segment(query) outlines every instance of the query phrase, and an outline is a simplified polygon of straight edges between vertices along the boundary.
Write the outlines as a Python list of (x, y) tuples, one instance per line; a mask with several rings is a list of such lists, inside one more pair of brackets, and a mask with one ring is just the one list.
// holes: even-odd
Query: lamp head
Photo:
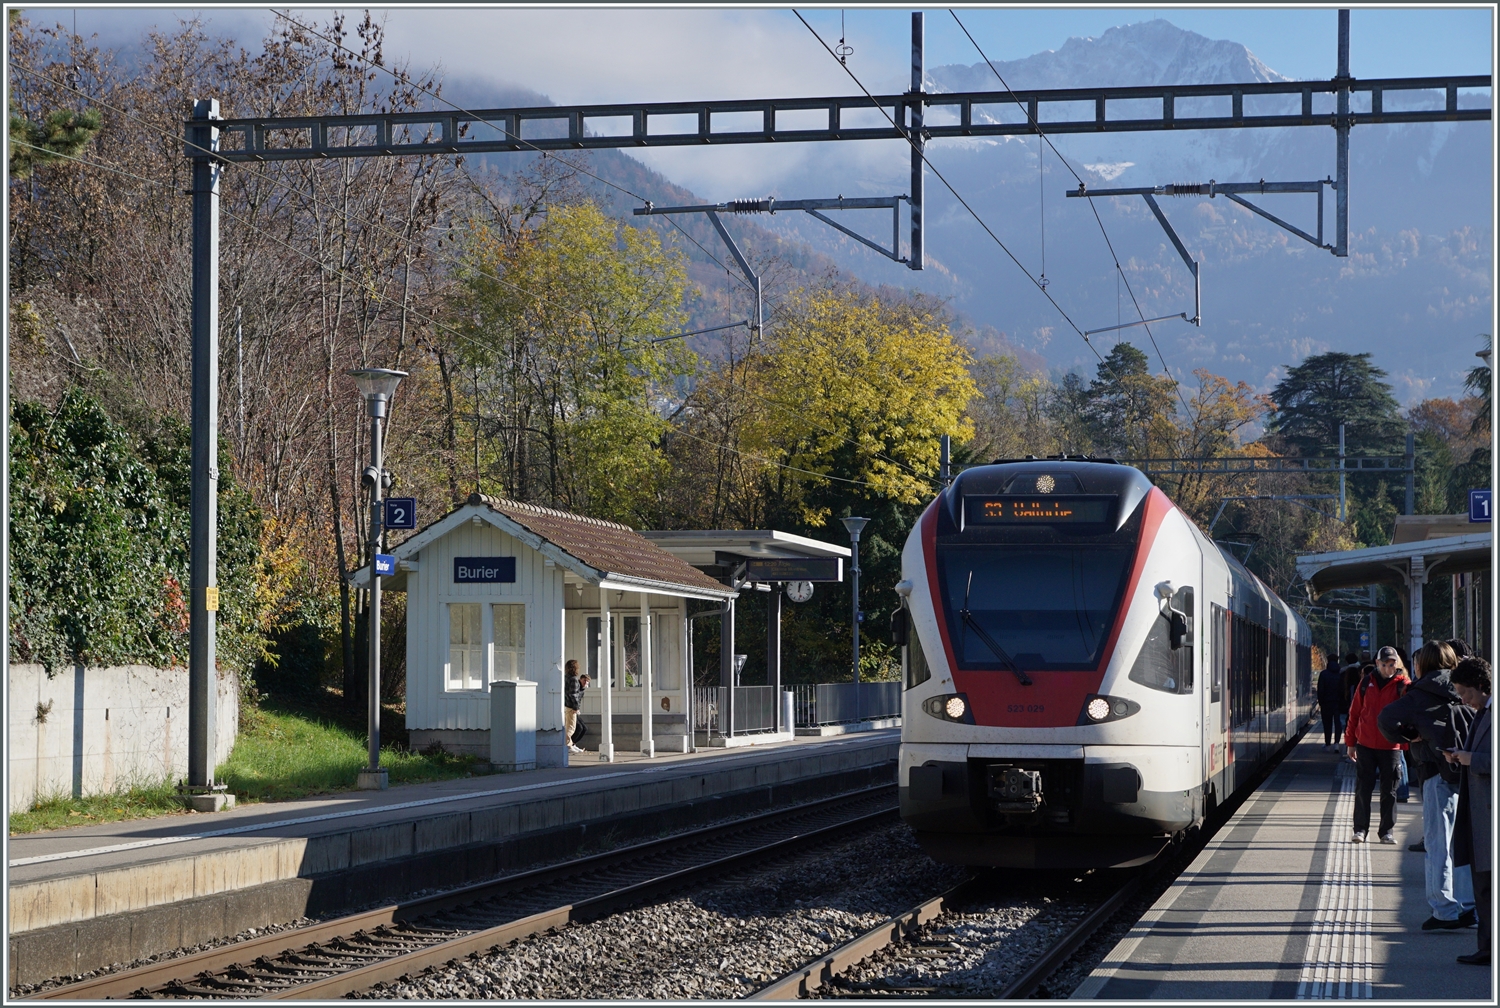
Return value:
[(841, 519), (850, 536), (852, 541), (857, 543), (860, 539), (861, 532), (871, 519), (851, 516)]
[[(384, 404), (389, 402), (401, 380), (409, 375), (405, 371), (378, 368), (353, 369), (349, 373), (354, 380), (362, 396), (370, 406), (371, 415), (384, 415)], [(377, 412), (377, 403), (380, 407)]]

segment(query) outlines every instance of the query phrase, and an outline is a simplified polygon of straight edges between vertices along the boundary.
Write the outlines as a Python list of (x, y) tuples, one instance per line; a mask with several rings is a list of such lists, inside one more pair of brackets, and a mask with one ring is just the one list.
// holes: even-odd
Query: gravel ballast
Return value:
[(375, 999), (442, 999), (739, 998), (847, 941), (893, 915), (964, 880), (966, 869), (934, 863), (916, 846), (906, 825), (895, 823), (859, 837), (781, 860), (770, 866), (742, 872), (678, 898), (536, 936), (432, 970), (420, 976), (381, 985), (358, 996)]

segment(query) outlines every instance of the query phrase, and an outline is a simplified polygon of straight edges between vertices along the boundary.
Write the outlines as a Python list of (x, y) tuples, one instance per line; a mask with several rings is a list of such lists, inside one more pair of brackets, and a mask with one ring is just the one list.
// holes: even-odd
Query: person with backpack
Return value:
[(564, 719), (568, 750), (573, 753), (583, 753), (585, 751), (575, 743), (583, 735), (579, 730), (581, 723), (578, 717), (584, 691), (588, 684), (589, 676), (579, 674), (579, 662), (575, 659), (568, 659), (565, 664), (565, 678), (564, 697), (565, 715)]
[(1458, 963), (1490, 966), (1493, 924), (1492, 883), (1492, 790), (1493, 744), (1491, 734), (1492, 706), (1492, 679), (1490, 664), (1482, 658), (1470, 657), (1461, 660), (1449, 679), (1455, 691), (1475, 713), (1466, 736), (1446, 757), (1449, 762), (1463, 767), (1454, 843), (1454, 864), (1469, 866), (1471, 870), (1477, 916), (1477, 950), (1457, 957)]
[(1342, 736), (1348, 705), (1348, 693), (1344, 685), (1343, 671), (1336, 655), (1329, 655), (1327, 667), (1320, 673), (1317, 684), (1317, 694), (1325, 741), (1324, 751), (1336, 751), (1335, 740)]
[(1386, 705), (1400, 698), (1409, 683), (1397, 651), (1391, 647), (1381, 647), (1374, 668), (1362, 678), (1351, 699), (1345, 736), (1348, 758), (1357, 764), (1352, 842), (1364, 843), (1368, 832), (1371, 810), (1371, 794), (1378, 773), (1381, 791), (1378, 837), (1381, 843), (1394, 844), (1395, 809), (1398, 783), (1398, 762), (1403, 756), (1404, 743), (1390, 742), (1381, 732), (1378, 725), (1379, 714)]
[(1432, 915), (1422, 924), (1422, 930), (1453, 930), (1473, 925), (1476, 921), (1470, 870), (1465, 866), (1453, 867), (1453, 843), (1461, 768), (1447, 762), (1446, 755), (1466, 735), (1471, 713), (1450, 684), (1451, 670), (1459, 663), (1449, 644), (1434, 640), (1424, 645), (1415, 657), (1413, 670), (1417, 677), (1405, 694), (1382, 709), (1376, 722), (1387, 741), (1410, 743), (1410, 762), (1422, 794), (1426, 867), (1425, 888)]

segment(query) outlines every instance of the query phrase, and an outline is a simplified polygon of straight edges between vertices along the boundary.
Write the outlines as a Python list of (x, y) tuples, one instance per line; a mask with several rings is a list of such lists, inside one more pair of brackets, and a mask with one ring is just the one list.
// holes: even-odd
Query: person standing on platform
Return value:
[(1344, 684), (1343, 672), (1337, 656), (1329, 655), (1327, 667), (1320, 674), (1317, 685), (1317, 694), (1325, 740), (1324, 751), (1336, 751), (1336, 740), (1342, 736), (1348, 705), (1348, 693)]
[(579, 711), (581, 705), (584, 683), (579, 674), (579, 662), (575, 659), (568, 659), (565, 664), (565, 688), (564, 692), (565, 712), (565, 728), (568, 750), (574, 753), (582, 753), (584, 750), (575, 744), (574, 737), (576, 733)]
[(1469, 707), (1477, 712), (1462, 743), (1447, 755), (1450, 762), (1463, 767), (1454, 840), (1454, 861), (1456, 865), (1469, 865), (1472, 876), (1478, 927), (1478, 946), (1476, 952), (1456, 957), (1461, 964), (1490, 965), (1494, 910), (1491, 903), (1492, 873), (1492, 758), (1491, 719), (1492, 684), (1490, 664), (1478, 656), (1461, 660), (1449, 678), (1455, 691)]
[(1347, 715), (1348, 705), (1365, 672), (1364, 666), (1368, 661), (1361, 663), (1358, 656), (1352, 652), (1346, 655), (1343, 671), (1344, 683), (1345, 723), (1347, 727), (1348, 720)]
[(1451, 670), (1458, 662), (1447, 642), (1430, 641), (1415, 656), (1413, 670), (1417, 678), (1403, 696), (1383, 707), (1377, 724), (1388, 741), (1410, 743), (1410, 762), (1421, 790), (1426, 865), (1425, 890), (1432, 913), (1422, 925), (1423, 930), (1453, 930), (1475, 924), (1474, 901), (1469, 868), (1453, 866), (1452, 842), (1458, 802), (1459, 769), (1445, 758), (1467, 732), (1470, 713), (1450, 684)]
[[(1397, 788), (1397, 802), (1401, 804), (1409, 803), (1410, 792), (1409, 783), (1409, 750), (1404, 746), (1404, 750), (1397, 762), (1398, 783)], [(1393, 647), (1398, 659), (1398, 668), (1407, 674), (1410, 679), (1412, 674), (1406, 671), (1412, 669), (1413, 665), (1406, 652), (1398, 646)]]
[(1398, 781), (1398, 762), (1402, 757), (1403, 744), (1390, 742), (1380, 731), (1378, 721), (1380, 710), (1404, 694), (1408, 681), (1395, 648), (1382, 647), (1373, 671), (1365, 675), (1351, 697), (1345, 740), (1348, 756), (1357, 766), (1352, 843), (1364, 843), (1368, 832), (1371, 809), (1371, 793), (1378, 773), (1381, 791), (1378, 835), (1381, 843), (1394, 844), (1395, 809)]

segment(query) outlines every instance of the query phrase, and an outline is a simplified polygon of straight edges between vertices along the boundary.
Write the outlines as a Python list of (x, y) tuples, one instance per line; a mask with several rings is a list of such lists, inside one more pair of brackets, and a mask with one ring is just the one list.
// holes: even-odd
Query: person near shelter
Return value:
[(1423, 930), (1453, 930), (1475, 924), (1474, 902), (1469, 868), (1453, 866), (1452, 842), (1458, 802), (1459, 769), (1447, 762), (1446, 755), (1466, 732), (1469, 721), (1468, 710), (1450, 684), (1450, 673), (1458, 661), (1448, 643), (1431, 640), (1417, 652), (1412, 669), (1416, 678), (1404, 695), (1382, 708), (1376, 721), (1383, 735), (1392, 742), (1410, 742), (1409, 760), (1421, 790), (1426, 865), (1425, 888), (1432, 915), (1421, 925)]
[(567, 744), (570, 752), (579, 753), (585, 751), (574, 742), (578, 723), (579, 710), (581, 706), (583, 691), (587, 684), (588, 677), (579, 675), (579, 662), (575, 659), (568, 659), (565, 664), (564, 715)]
[(1381, 791), (1378, 835), (1381, 843), (1394, 844), (1395, 809), (1398, 780), (1398, 761), (1402, 758), (1404, 743), (1391, 742), (1379, 731), (1378, 718), (1381, 710), (1403, 694), (1409, 682), (1394, 647), (1382, 647), (1373, 670), (1365, 675), (1351, 697), (1348, 724), (1345, 735), (1348, 758), (1357, 764), (1352, 842), (1365, 843), (1371, 814), (1371, 793), (1378, 773)]
[(1325, 740), (1324, 751), (1334, 751), (1336, 747), (1335, 740), (1342, 736), (1348, 705), (1348, 693), (1344, 684), (1343, 670), (1336, 655), (1329, 655), (1327, 667), (1320, 673), (1317, 685), (1317, 694)]
[(1466, 705), (1477, 712), (1466, 737), (1447, 757), (1450, 762), (1463, 767), (1454, 842), (1454, 864), (1467, 864), (1471, 870), (1478, 927), (1478, 946), (1476, 952), (1456, 957), (1461, 964), (1490, 965), (1493, 922), (1491, 898), (1492, 864), (1492, 756), (1491, 723), (1492, 684), (1490, 664), (1478, 656), (1461, 660), (1449, 677), (1454, 689)]

